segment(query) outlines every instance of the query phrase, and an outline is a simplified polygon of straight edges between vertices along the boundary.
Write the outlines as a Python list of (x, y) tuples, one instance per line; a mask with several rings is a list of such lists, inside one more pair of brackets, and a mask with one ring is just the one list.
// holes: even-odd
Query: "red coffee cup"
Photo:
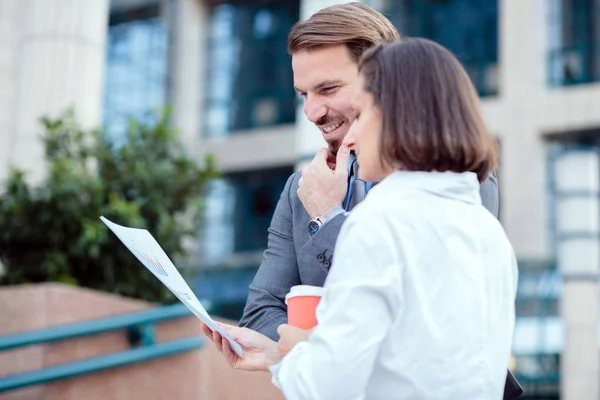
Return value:
[(303, 329), (311, 329), (317, 325), (316, 314), (316, 309), (324, 293), (325, 289), (321, 287), (306, 285), (299, 285), (291, 288), (290, 292), (286, 295), (285, 300), (287, 306), (288, 324)]

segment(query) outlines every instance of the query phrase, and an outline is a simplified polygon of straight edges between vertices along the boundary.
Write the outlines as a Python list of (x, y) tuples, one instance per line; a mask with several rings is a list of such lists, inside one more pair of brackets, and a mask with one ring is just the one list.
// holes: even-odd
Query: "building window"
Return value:
[(499, 82), (498, 69), (498, 0), (481, 0), (477, 1), (463, 0), (372, 0), (372, 4), (388, 17), (404, 37), (422, 37), (430, 39), (446, 47), (456, 55), (470, 76), (480, 96), (497, 95)]
[(204, 233), (201, 237), (202, 245), (200, 264), (215, 264), (225, 259), (234, 252), (234, 217), (236, 196), (235, 189), (229, 180), (225, 178), (210, 182), (205, 200), (204, 220), (202, 226)]
[(160, 6), (152, 6), (140, 9), (130, 10), (111, 14), (108, 29), (104, 95), (103, 120), (105, 127), (117, 141), (125, 135), (130, 117), (142, 122), (150, 122), (161, 108), (166, 105), (168, 62), (168, 32), (165, 20), (162, 16)]
[(562, 350), (562, 332), (563, 326), (558, 315), (558, 305), (560, 296), (562, 280), (553, 261), (547, 260), (519, 260), (519, 281), (515, 305), (516, 311), (515, 329), (513, 343), (511, 369), (523, 386), (526, 393), (533, 399), (557, 399), (559, 390), (559, 355)]
[(204, 221), (199, 239), (199, 257), (196, 263), (201, 266), (194, 280), (195, 291), (201, 299), (211, 305), (211, 313), (233, 319), (240, 319), (248, 294), (248, 288), (263, 258), (263, 253), (267, 246), (268, 231), (274, 211), (288, 178), (294, 171), (293, 166), (265, 170), (249, 171), (229, 174), (223, 178), (212, 182), (205, 199)]
[(205, 99), (206, 112), (205, 131), (207, 137), (221, 137), (233, 132), (254, 128), (294, 122), (295, 116), (295, 97), (290, 57), (287, 53), (287, 36), (291, 27), (299, 19), (299, 0), (257, 0), (248, 2), (233, 2), (217, 5), (212, 8), (209, 39), (208, 72)]
[(240, 268), (245, 267), (257, 268), (262, 259), (262, 253), (267, 246), (268, 229), (279, 198), (287, 180), (294, 171), (293, 166), (264, 170), (248, 171), (229, 174), (223, 178), (211, 183), (205, 202), (205, 218), (202, 228), (203, 232), (200, 236), (201, 248), (199, 264), (209, 269), (224, 266)]
[(551, 86), (559, 86), (579, 84), (600, 81), (600, 40), (596, 40), (600, 32), (600, 3), (595, 0), (548, 0), (549, 14), (549, 41), (550, 45), (549, 58), (549, 77)]

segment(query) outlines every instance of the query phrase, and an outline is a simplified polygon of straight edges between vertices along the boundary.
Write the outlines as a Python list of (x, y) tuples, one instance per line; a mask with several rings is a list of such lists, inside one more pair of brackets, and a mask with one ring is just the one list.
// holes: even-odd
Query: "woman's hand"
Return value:
[(277, 348), (281, 357), (283, 357), (292, 350), (293, 347), (299, 342), (307, 340), (312, 330), (306, 330), (292, 326), (283, 324), (278, 327), (278, 334), (280, 335), (280, 339), (277, 344)]
[(230, 347), (229, 342), (225, 339), (216, 331), (211, 331), (207, 325), (201, 323), (201, 328), (204, 334), (216, 345), (217, 349), (225, 358), (232, 368), (237, 369), (251, 371), (267, 371), (270, 366), (276, 364), (281, 358), (277, 349), (277, 343), (265, 336), (255, 331), (245, 328), (238, 327), (216, 322), (231, 335), (234, 340), (242, 346), (243, 352), (243, 358), (240, 358)]

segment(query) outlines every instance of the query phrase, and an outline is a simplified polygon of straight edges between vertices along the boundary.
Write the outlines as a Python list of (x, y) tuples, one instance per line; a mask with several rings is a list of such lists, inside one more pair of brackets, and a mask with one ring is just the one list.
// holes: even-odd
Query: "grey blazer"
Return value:
[[(346, 216), (341, 214), (328, 221), (311, 239), (306, 228), (310, 218), (297, 195), (298, 181), (302, 173), (297, 172), (288, 179), (275, 210), (268, 233), (268, 246), (264, 253), (264, 258), (249, 289), (249, 295), (240, 324), (263, 334), (276, 341), (278, 340), (277, 327), (287, 322), (286, 306), (284, 299), (292, 286), (303, 284), (322, 287), (330, 268), (336, 240)], [(480, 192), (484, 206), (498, 217), (499, 201), (497, 179), (492, 176), (482, 184)]]

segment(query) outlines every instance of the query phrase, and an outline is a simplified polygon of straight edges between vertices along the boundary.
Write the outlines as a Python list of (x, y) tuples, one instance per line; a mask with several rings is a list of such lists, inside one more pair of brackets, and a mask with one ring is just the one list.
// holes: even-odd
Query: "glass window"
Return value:
[(480, 95), (484, 96), (498, 94), (498, 0), (482, 0), (478, 1), (462, 0), (393, 0), (372, 2), (377, 7), (392, 21), (402, 35), (406, 37), (424, 37), (435, 41), (446, 47), (454, 53), (461, 62), (469, 74)]
[(146, 122), (157, 111), (166, 104), (167, 86), (168, 34), (165, 20), (160, 14), (160, 7), (153, 6), (146, 8), (111, 14), (108, 31), (104, 93), (103, 121), (106, 128), (116, 140), (125, 134), (130, 117)]
[(519, 260), (519, 280), (515, 305), (516, 311), (515, 331), (513, 342), (513, 355), (511, 370), (521, 382), (524, 388), (532, 398), (555, 399), (558, 392), (559, 364), (558, 354), (562, 347), (562, 331), (563, 327), (560, 320), (558, 305), (561, 292), (562, 280), (554, 262), (550, 260)]
[(210, 182), (208, 189), (208, 194), (205, 199), (204, 222), (203, 227), (206, 231), (203, 238), (202, 255), (204, 263), (215, 263), (221, 261), (234, 252), (234, 211), (236, 207), (236, 202), (235, 189), (227, 179), (220, 179)]
[(216, 266), (233, 262), (235, 267), (257, 267), (262, 258), (261, 254), (267, 245), (268, 230), (277, 203), (287, 180), (293, 172), (293, 166), (264, 170), (248, 171), (230, 174), (223, 178), (211, 183), (205, 202), (205, 219), (202, 227), (201, 244), (202, 250), (200, 263), (209, 266)]
[(258, 127), (295, 122), (295, 97), (290, 57), (287, 53), (287, 36), (290, 28), (299, 19), (299, 0), (263, 0), (259, 1), (220, 4), (212, 8), (209, 38), (208, 70), (206, 96), (206, 116), (205, 128), (207, 137), (221, 137), (233, 132)]
[(569, 85), (592, 82), (600, 80), (600, 24), (600, 2), (593, 0), (548, 0), (549, 13), (549, 41), (550, 45), (549, 58), (549, 74), (550, 84), (554, 86)]
[(199, 237), (199, 255), (198, 264), (202, 266), (194, 279), (195, 290), (197, 295), (211, 305), (211, 313), (233, 319), (240, 319), (248, 294), (248, 288), (263, 257), (263, 253), (267, 246), (268, 231), (274, 211), (288, 178), (294, 171), (293, 166), (233, 173), (211, 183), (205, 201), (204, 219)]

